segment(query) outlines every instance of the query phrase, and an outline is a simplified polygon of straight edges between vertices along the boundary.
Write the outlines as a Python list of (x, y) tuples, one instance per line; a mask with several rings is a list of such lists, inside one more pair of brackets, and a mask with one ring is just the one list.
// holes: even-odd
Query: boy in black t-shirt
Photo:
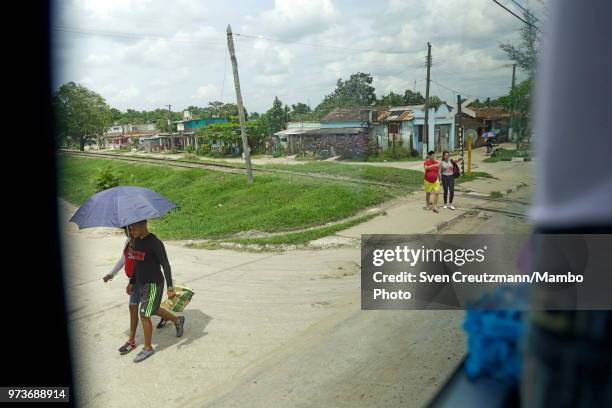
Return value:
[[(160, 306), (163, 293), (164, 277), (167, 285), (168, 298), (173, 298), (175, 294), (172, 285), (171, 270), (163, 243), (153, 234), (148, 231), (146, 220), (129, 225), (131, 234), (135, 238), (131, 254), (135, 262), (133, 275), (127, 288), (128, 295), (134, 290), (134, 286), (137, 281), (141, 289), (140, 317), (142, 322), (144, 337), (144, 347), (134, 360), (134, 362), (139, 362), (151, 356), (155, 352), (151, 346), (152, 334), (152, 323), (150, 317), (154, 314), (159, 316), (164, 320), (171, 321), (175, 324), (177, 337), (182, 337), (185, 320), (184, 316), (177, 317)], [(163, 275), (161, 270), (163, 267)]]

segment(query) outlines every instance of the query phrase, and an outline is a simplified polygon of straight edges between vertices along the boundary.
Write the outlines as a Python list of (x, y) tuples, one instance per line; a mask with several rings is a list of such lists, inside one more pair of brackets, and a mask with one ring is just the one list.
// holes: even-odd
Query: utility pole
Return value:
[(252, 167), (251, 164), (249, 147), (246, 133), (244, 111), (239, 80), (237, 61), (235, 54), (232, 32), (229, 24), (227, 30), (227, 40), (232, 64), (234, 79), (237, 101), (237, 105), (239, 116), (244, 155), (247, 173), (247, 179), (249, 185), (253, 183)]
[[(511, 107), (510, 118), (509, 133), (509, 137), (511, 141), (513, 136), (514, 131), (513, 127), (514, 105), (514, 101), (512, 96), (511, 99)], [(515, 76), (516, 64), (513, 64), (512, 80), (511, 91), (511, 96), (515, 86)], [(517, 151), (519, 147), (519, 141), (517, 136)]]
[[(432, 150), (431, 146), (429, 146), (429, 130), (428, 132), (429, 124), (429, 101), (430, 79), (431, 55), (431, 46), (428, 41), (427, 70), (426, 92), (425, 101), (425, 114), (424, 137), (424, 143), (426, 140), (427, 148), (423, 150)], [(423, 151), (424, 155), (426, 154), (426, 151)]]
[[(455, 124), (457, 131), (458, 138), (456, 138), (460, 141), (461, 147), (461, 158), (464, 158), (464, 144), (463, 137), (462, 116), (462, 112), (461, 107), (462, 103), (461, 99), (461, 95), (457, 95), (457, 113), (459, 120)], [(461, 172), (463, 176), (465, 170), (464, 167), (464, 160), (461, 160)]]
[(174, 144), (174, 140), (172, 132), (172, 127), (170, 122), (171, 112), (171, 106), (170, 104), (165, 106), (169, 107), (168, 108), (169, 115), (168, 118), (168, 125), (170, 136), (171, 145), (171, 149), (173, 152), (175, 147)]

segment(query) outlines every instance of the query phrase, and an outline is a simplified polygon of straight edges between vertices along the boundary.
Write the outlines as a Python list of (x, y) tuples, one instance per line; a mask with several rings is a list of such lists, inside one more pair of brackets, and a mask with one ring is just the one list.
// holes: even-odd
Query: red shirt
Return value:
[(134, 259), (132, 255), (129, 250), (129, 245), (130, 244), (126, 245), (123, 252), (125, 261), (124, 266), (125, 272), (128, 278), (132, 277), (134, 273)]
[(424, 167), (430, 166), (434, 166), (428, 170), (425, 171), (425, 173), (424, 177), (426, 181), (433, 183), (437, 181), (438, 177), (438, 173), (439, 169), (438, 168), (439, 164), (437, 161), (428, 159), (424, 162)]

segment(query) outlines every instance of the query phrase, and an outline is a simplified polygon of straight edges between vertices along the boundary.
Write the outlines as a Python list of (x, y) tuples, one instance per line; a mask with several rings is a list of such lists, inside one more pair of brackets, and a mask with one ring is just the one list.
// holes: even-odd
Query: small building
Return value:
[(368, 147), (368, 130), (371, 108), (337, 108), (324, 117), (320, 122), (289, 122), (286, 130), (274, 133), (274, 135), (280, 143), (290, 154), (303, 153), (321, 154), (334, 156), (338, 155), (347, 157), (366, 156)]
[(186, 147), (190, 145), (196, 147), (197, 149), (198, 145), (196, 134), (197, 129), (211, 124), (220, 123), (226, 123), (229, 121), (225, 118), (207, 118), (193, 119), (188, 111), (184, 112), (183, 120), (172, 122), (176, 124), (177, 128), (178, 136), (181, 145)]
[(380, 150), (385, 150), (399, 146), (408, 149), (413, 149), (421, 153), (425, 150), (432, 150), (439, 152), (446, 150), (451, 151), (459, 147), (459, 142), (456, 138), (455, 131), (455, 114), (452, 107), (443, 102), (437, 108), (431, 107), (429, 111), (428, 140), (424, 139), (425, 113), (425, 105), (419, 105), (401, 106), (374, 110), (372, 117), (372, 124), (370, 128), (370, 137), (373, 143)]
[(474, 111), (475, 115), (474, 119), (482, 124), (481, 129), (478, 134), (480, 135), (488, 129), (497, 135), (497, 139), (500, 141), (508, 141), (508, 134), (510, 114), (502, 107), (485, 107), (483, 108), (470, 108)]
[(138, 144), (141, 138), (149, 137), (155, 134), (155, 123), (149, 124), (115, 124), (109, 128), (105, 134), (101, 138), (103, 146), (108, 146), (114, 149), (119, 148), (126, 148), (134, 144)]

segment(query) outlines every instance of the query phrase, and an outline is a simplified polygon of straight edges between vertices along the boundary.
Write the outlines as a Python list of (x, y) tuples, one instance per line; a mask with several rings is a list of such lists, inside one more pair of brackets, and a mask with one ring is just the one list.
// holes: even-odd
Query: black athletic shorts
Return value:
[(144, 317), (149, 317), (157, 313), (160, 306), (163, 293), (163, 284), (157, 283), (147, 283), (142, 286), (140, 309), (140, 315)]

